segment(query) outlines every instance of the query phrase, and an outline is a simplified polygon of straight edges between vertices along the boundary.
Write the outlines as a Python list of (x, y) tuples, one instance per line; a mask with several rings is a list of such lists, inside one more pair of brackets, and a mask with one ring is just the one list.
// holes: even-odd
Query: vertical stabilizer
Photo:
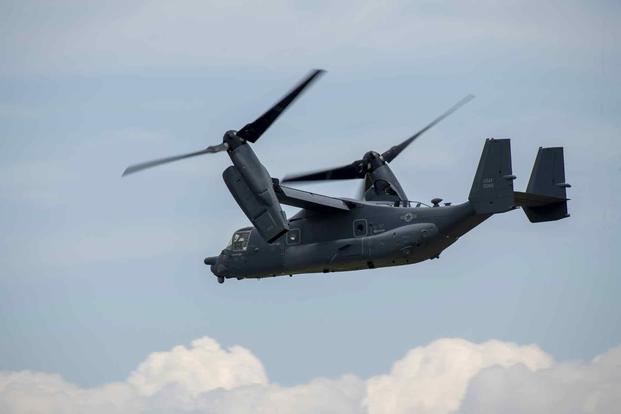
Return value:
[(566, 190), (564, 164), (564, 155), (562, 147), (541, 148), (540, 147), (534, 164), (526, 191), (527, 193), (543, 195), (560, 198), (566, 198)]
[(470, 200), (477, 214), (490, 214), (504, 212), (510, 210), (514, 207), (513, 190), (513, 181), (515, 178), (512, 173), (510, 139), (487, 139), (483, 150), (477, 170), (469, 196)]
[(564, 152), (562, 147), (539, 148), (539, 149), (528, 184), (526, 194), (527, 197), (540, 196), (546, 196), (549, 200), (544, 204), (528, 203), (524, 203), (522, 207), (530, 222), (541, 222), (558, 220), (569, 217), (567, 207), (566, 188), (571, 186), (565, 182), (564, 159)]

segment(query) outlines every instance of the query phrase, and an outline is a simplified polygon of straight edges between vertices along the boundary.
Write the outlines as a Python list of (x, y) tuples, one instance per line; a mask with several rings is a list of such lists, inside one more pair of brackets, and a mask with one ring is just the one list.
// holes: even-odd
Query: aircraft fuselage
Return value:
[(265, 242), (251, 226), (235, 232), (231, 244), (216, 257), (206, 259), (213, 273), (220, 278), (257, 278), (304, 273), (335, 272), (411, 264), (438, 257), (440, 253), (465, 233), (486, 219), (489, 215), (477, 215), (469, 202), (452, 206), (424, 207), (396, 207), (385, 203), (359, 202), (358, 206), (348, 211), (324, 214), (303, 210), (289, 220), (290, 231), (272, 243)]

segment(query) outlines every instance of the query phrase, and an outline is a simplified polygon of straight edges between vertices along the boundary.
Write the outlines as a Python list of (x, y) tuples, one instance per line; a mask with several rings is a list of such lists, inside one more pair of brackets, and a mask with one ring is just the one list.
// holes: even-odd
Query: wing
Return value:
[(281, 204), (312, 210), (321, 211), (346, 211), (350, 210), (350, 205), (343, 200), (292, 188), (280, 185), (278, 182), (274, 182), (274, 188), (276, 196)]

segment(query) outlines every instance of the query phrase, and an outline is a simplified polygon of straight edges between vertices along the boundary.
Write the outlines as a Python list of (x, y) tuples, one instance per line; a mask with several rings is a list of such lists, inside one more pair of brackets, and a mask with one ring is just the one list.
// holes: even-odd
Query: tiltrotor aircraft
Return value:
[[(473, 97), (468, 96), (414, 135), (382, 153), (369, 151), (360, 159), (341, 167), (286, 177), (282, 181), (272, 178), (253, 151), (249, 143), (255, 143), (282, 113), (324, 71), (315, 70), (264, 114), (238, 131), (230, 130), (225, 133), (222, 142), (199, 151), (130, 166), (124, 171), (125, 175), (166, 163), (204, 154), (226, 151), (233, 164), (223, 171), (223, 179), (235, 200), (254, 227), (245, 227), (235, 232), (226, 248), (218, 255), (204, 260), (222, 284), (226, 278), (258, 278), (305, 273), (349, 271), (410, 264), (440, 257), (440, 253), (493, 214), (506, 212), (521, 207), (532, 223), (568, 218), (566, 190), (570, 185), (565, 182), (563, 147), (539, 148), (526, 192), (514, 192), (509, 139), (486, 139), (467, 202), (455, 205), (441, 204), (441, 199), (431, 199), (432, 207), (409, 200), (389, 165), (405, 148), (426, 131)], [(359, 199), (330, 197), (284, 186), (282, 182), (292, 182), (346, 179), (364, 179), (363, 191)], [(302, 208), (297, 214), (288, 219), (281, 208), (281, 204)]]

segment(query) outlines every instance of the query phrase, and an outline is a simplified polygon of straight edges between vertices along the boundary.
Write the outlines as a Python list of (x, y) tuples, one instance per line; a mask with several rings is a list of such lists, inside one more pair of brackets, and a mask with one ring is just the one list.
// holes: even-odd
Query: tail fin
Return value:
[(469, 199), (477, 214), (490, 214), (504, 212), (514, 208), (513, 183), (515, 177), (512, 173), (510, 139), (487, 139), (483, 150), (477, 170), (469, 196)]
[(571, 186), (565, 182), (564, 161), (563, 147), (553, 147), (551, 148), (539, 148), (527, 188), (526, 193), (515, 193), (515, 199), (516, 205), (521, 206), (530, 221), (534, 223), (539, 222), (552, 221), (569, 217), (567, 209), (566, 189)]

